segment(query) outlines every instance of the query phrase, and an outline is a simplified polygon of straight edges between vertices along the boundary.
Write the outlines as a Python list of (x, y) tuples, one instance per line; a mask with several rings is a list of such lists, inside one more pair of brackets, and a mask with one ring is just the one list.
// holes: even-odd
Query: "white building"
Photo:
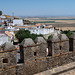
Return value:
[(44, 34), (42, 35), (48, 34), (54, 32), (54, 27), (53, 27), (49, 29), (43, 28), (30, 28), (26, 29), (28, 30), (32, 33), (37, 34)]
[(7, 26), (7, 27), (4, 28), (6, 29), (13, 29), (15, 28), (11, 26)]
[(13, 25), (22, 26), (23, 26), (23, 20), (21, 19), (14, 19), (13, 21)]
[(0, 23), (3, 23), (6, 19), (6, 17), (2, 15), (0, 17)]
[(16, 26), (17, 28), (22, 29), (29, 30), (31, 33), (32, 35), (32, 33), (37, 34), (44, 34), (42, 35), (53, 33), (54, 31), (54, 27), (51, 26), (53, 25), (48, 26), (37, 24), (36, 25), (32, 25), (20, 26)]
[(0, 45), (4, 44), (6, 42), (10, 41), (11, 43), (11, 38), (8, 36), (2, 33), (1, 35), (0, 33)]
[(2, 15), (0, 17), (3, 19), (7, 18), (6, 17)]
[(42, 35), (53, 33), (54, 31), (54, 27), (51, 26), (53, 25), (45, 26), (47, 25), (36, 24), (36, 26), (31, 28), (26, 29), (28, 30), (32, 33), (37, 34), (44, 34)]
[(10, 26), (5, 27), (5, 30), (10, 31), (14, 31), (15, 30), (14, 27)]

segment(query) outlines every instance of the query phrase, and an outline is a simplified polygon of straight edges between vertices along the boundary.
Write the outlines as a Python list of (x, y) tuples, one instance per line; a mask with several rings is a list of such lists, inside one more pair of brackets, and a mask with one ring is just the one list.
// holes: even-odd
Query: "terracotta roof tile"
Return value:
[(41, 26), (41, 24), (36, 24), (36, 26)]
[(37, 27), (34, 25), (30, 25), (32, 26), (14, 26), (17, 27), (22, 28), (26, 28)]
[(10, 37), (12, 37), (12, 35), (9, 31), (5, 31), (5, 34), (9, 36)]

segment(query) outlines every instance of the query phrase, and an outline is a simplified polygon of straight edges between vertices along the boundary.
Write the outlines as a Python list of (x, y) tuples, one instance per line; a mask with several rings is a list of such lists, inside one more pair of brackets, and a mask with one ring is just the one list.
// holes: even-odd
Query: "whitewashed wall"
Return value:
[(54, 32), (54, 28), (49, 29), (41, 28), (38, 28), (34, 29), (28, 29), (31, 33), (38, 34), (44, 34), (42, 35), (47, 34)]
[(14, 19), (13, 21), (13, 25), (16, 25), (23, 26), (23, 20), (21, 19)]
[(11, 41), (9, 37), (5, 35), (0, 35), (0, 45), (1, 45), (6, 42)]

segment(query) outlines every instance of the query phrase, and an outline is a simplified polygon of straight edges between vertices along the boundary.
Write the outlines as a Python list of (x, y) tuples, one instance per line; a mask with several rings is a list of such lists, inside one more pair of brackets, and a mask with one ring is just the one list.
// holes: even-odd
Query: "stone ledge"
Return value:
[(56, 75), (60, 74), (69, 70), (75, 69), (75, 62), (74, 62), (67, 64), (59, 67), (48, 70), (40, 73), (34, 74), (35, 75)]

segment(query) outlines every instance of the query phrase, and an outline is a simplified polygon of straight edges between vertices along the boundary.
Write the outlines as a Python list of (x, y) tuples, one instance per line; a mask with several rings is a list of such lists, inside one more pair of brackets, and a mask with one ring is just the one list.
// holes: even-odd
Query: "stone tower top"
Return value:
[(28, 39), (24, 39), (20, 45), (25, 46), (30, 46), (35, 45), (34, 41), (30, 38), (26, 38)]
[(46, 42), (43, 37), (38, 37), (35, 39), (35, 43), (46, 43)]
[(75, 33), (74, 33), (68, 38), (72, 38), (75, 39)]
[(3, 51), (8, 50), (12, 50), (17, 48), (10, 42), (7, 42), (5, 43), (1, 46), (2, 50), (5, 50)]
[(65, 40), (69, 40), (69, 39), (65, 34), (61, 34), (60, 36), (61, 38), (60, 39), (61, 41)]
[(56, 35), (51, 36), (48, 40), (48, 41), (54, 42), (56, 42), (60, 41), (59, 37)]

